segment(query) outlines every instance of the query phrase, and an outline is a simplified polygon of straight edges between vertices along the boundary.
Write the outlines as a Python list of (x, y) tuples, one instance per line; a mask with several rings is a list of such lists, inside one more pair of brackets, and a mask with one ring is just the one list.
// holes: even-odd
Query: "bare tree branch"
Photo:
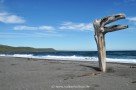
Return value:
[(104, 27), (104, 33), (107, 34), (105, 33), (116, 31), (128, 28), (128, 25), (114, 25), (112, 26)]
[(102, 21), (100, 23), (101, 27), (102, 27), (112, 22), (116, 21), (120, 19), (125, 19), (125, 15), (123, 14), (119, 14), (112, 16), (108, 16), (100, 20)]

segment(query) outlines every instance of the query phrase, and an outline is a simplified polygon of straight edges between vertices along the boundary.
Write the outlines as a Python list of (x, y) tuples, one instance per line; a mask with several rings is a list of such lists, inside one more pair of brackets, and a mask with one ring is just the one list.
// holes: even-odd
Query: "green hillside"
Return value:
[(0, 45), (0, 53), (23, 53), (36, 52), (55, 52), (56, 50), (52, 48), (39, 48), (25, 47), (15, 47), (4, 45)]

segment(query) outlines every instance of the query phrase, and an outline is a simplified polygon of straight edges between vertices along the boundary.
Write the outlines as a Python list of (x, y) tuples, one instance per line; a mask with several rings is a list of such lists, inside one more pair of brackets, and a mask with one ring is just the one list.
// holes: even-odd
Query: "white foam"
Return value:
[(30, 58), (34, 56), (31, 54), (12, 54), (14, 55), (6, 54), (0, 54), (0, 56), (11, 57), (19, 57)]
[(21, 57), (32, 58), (33, 56), (33, 54), (15, 54), (11, 56), (16, 57)]
[(7, 56), (4, 54), (0, 54), (0, 56)]
[(107, 62), (113, 62), (126, 63), (136, 63), (136, 59), (123, 59), (111, 58), (106, 58)]
[[(45, 56), (42, 56), (38, 58), (48, 59), (61, 60), (71, 60), (84, 61), (91, 61), (89, 60), (94, 61), (96, 60), (96, 57), (88, 57), (78, 56), (72, 55), (74, 56), (56, 56), (49, 55)], [(36, 56), (35, 58), (37, 58)]]
[[(12, 55), (0, 54), (0, 56), (9, 57), (15, 57), (30, 58), (45, 59), (61, 60), (65, 60), (80, 61), (98, 61), (98, 58), (96, 57), (92, 57), (78, 56), (72, 55), (74, 56), (54, 56), (56, 55), (52, 56), (54, 55), (39, 56), (35, 56), (32, 54), (14, 54)], [(106, 58), (107, 62), (113, 62), (128, 63), (136, 63), (136, 59), (124, 59), (110, 58)]]

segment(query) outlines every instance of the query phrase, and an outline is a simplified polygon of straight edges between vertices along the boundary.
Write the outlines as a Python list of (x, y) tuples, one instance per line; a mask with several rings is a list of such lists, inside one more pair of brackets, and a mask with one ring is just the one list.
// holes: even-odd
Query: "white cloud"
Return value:
[(0, 38), (39, 38), (52, 37), (63, 37), (63, 35), (56, 33), (45, 33), (39, 32), (25, 33), (20, 32), (16, 33), (1, 33), (0, 31)]
[(26, 26), (16, 26), (12, 29), (17, 30), (38, 30), (38, 27), (34, 27)]
[(133, 22), (136, 22), (136, 17), (129, 17), (127, 18), (126, 19)]
[(24, 23), (25, 21), (23, 18), (16, 15), (13, 15), (5, 12), (1, 12), (3, 13), (0, 13), (0, 22), (7, 23), (13, 23), (11, 24), (18, 23)]
[(92, 23), (77, 23), (69, 22), (65, 22), (62, 24), (60, 24), (62, 25), (58, 28), (62, 30), (64, 29), (69, 30), (78, 30), (82, 31), (89, 30), (93, 30), (93, 26)]
[(33, 26), (16, 26), (12, 29), (17, 30), (42, 30), (51, 31), (55, 30), (55, 28), (51, 26), (37, 26), (39, 27)]
[(45, 25), (37, 26), (31, 26), (21, 25), (13, 27), (13, 30), (44, 30), (50, 32), (55, 32), (53, 33), (57, 32), (53, 30), (69, 30), (84, 31), (93, 31), (93, 27), (92, 23), (80, 23), (66, 22), (62, 23), (64, 24), (60, 24), (60, 26), (54, 26), (56, 27), (52, 26)]
[(55, 28), (51, 26), (41, 26), (40, 25), (39, 30), (46, 30), (50, 31), (51, 30), (55, 30)]

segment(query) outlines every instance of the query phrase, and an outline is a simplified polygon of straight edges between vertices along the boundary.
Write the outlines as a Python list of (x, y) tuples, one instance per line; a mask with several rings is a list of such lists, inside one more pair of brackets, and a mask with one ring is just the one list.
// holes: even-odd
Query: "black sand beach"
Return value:
[(31, 59), (25, 58), (16, 58), (4, 57), (0, 57), (0, 90), (68, 90), (117, 90), (136, 90), (136, 66), (135, 64), (107, 63), (107, 73), (103, 73), (99, 71), (98, 66), (98, 62), (94, 62), (72, 61), (66, 61), (46, 60)]

